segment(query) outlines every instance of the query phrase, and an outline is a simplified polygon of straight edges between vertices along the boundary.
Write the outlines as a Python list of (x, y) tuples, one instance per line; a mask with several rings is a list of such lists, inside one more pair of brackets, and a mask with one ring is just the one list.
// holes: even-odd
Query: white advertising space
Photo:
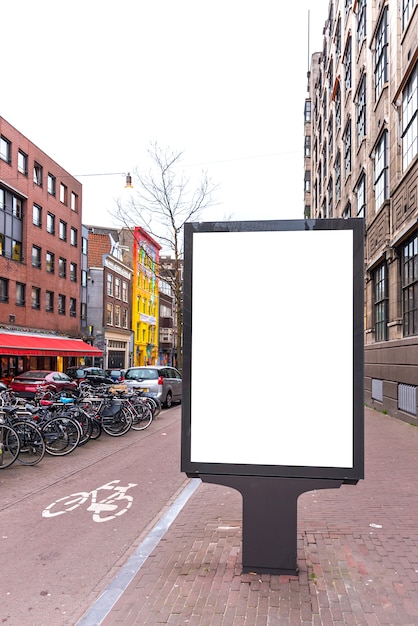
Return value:
[(241, 232), (193, 232), (192, 287), (191, 419), (191, 462), (349, 468), (353, 467), (353, 232), (349, 230), (281, 230)]

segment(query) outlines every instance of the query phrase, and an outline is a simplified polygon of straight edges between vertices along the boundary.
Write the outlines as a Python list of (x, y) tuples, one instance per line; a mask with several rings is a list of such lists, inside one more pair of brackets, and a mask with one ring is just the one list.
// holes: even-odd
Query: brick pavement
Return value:
[(298, 576), (278, 576), (241, 573), (241, 495), (230, 488), (203, 483), (198, 487), (120, 598), (102, 622), (103, 626), (157, 626), (163, 624), (170, 626), (290, 626), (363, 625), (418, 626), (418, 428), (370, 409), (366, 409), (366, 478), (356, 486), (343, 485), (340, 489), (320, 490), (303, 494), (298, 500)]

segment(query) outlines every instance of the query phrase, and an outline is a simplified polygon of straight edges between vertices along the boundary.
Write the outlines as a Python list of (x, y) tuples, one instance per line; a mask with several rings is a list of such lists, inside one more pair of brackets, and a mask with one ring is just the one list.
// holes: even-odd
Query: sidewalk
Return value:
[(343, 485), (340, 489), (320, 490), (303, 494), (298, 500), (298, 559), (299, 573), (298, 577), (249, 574), (241, 574), (241, 495), (226, 487), (201, 483), (190, 498), (121, 596), (101, 623), (105, 626), (156, 626), (162, 624), (169, 626), (276, 626), (363, 625), (418, 626), (418, 428), (366, 408), (366, 456), (365, 479), (355, 486)]

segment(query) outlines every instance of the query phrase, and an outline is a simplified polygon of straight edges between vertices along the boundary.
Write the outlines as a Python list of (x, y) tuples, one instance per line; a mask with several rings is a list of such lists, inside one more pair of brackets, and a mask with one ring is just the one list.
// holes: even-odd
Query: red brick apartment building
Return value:
[(82, 232), (82, 185), (64, 169), (0, 116), (0, 378), (5, 378), (18, 371), (37, 368), (62, 370), (67, 364), (100, 352), (80, 340), (80, 319)]

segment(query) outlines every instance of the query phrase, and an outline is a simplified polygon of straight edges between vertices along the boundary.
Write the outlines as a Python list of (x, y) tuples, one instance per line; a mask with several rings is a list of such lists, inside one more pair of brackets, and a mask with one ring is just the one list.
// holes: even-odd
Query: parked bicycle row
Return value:
[(24, 465), (36, 465), (48, 454), (54, 456), (68, 455), (78, 447), (98, 438), (104, 431), (108, 436), (119, 437), (131, 430), (140, 431), (146, 429), (161, 410), (160, 402), (152, 397), (133, 391), (127, 391), (126, 387), (103, 385), (94, 387), (83, 381), (75, 392), (58, 393), (52, 385), (44, 386), (39, 388), (33, 400), (29, 401), (17, 395), (8, 388), (0, 389), (0, 469), (5, 469), (17, 461)]

